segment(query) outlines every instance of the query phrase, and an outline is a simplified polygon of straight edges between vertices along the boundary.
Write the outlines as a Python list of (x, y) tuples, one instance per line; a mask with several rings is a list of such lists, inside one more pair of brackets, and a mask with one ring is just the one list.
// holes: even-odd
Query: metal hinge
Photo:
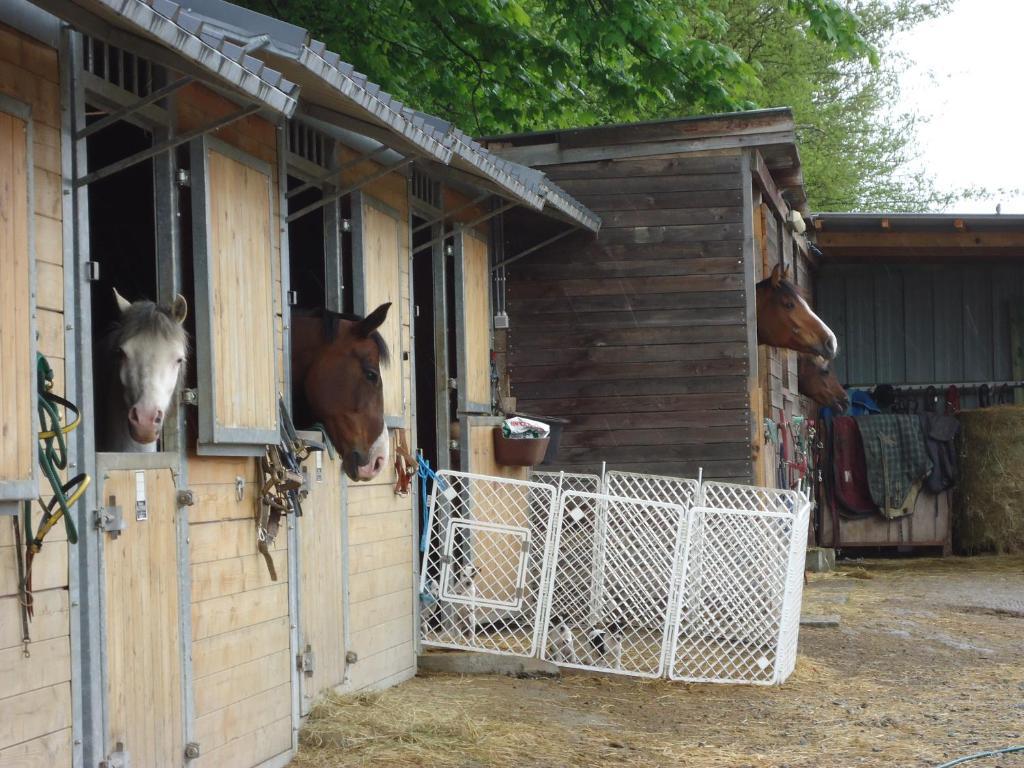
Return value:
[(108, 505), (97, 510), (95, 514), (95, 524), (97, 529), (103, 532), (110, 534), (112, 538), (117, 538), (125, 528), (122, 508), (116, 504), (116, 496), (109, 496)]
[(179, 397), (180, 403), (184, 405), (198, 405), (199, 398), (197, 389), (186, 388), (181, 390)]
[(307, 644), (304, 651), (296, 656), (296, 665), (298, 670), (307, 677), (312, 677), (314, 671), (315, 661), (315, 656), (310, 645)]
[(195, 505), (195, 497), (194, 492), (190, 489), (184, 489), (177, 491), (176, 497), (177, 507), (189, 507)]
[(100, 280), (100, 263), (96, 261), (88, 261), (85, 263), (86, 279), (89, 282), (96, 282)]
[(184, 751), (185, 759), (188, 760), (193, 760), (198, 758), (201, 755), (199, 742), (189, 742), (186, 746)]
[(115, 751), (108, 755), (104, 760), (99, 762), (99, 768), (131, 768), (131, 762), (129, 753), (125, 750), (122, 742), (117, 742)]
[(455, 378), (448, 378), (448, 388), (453, 391), (456, 391), (458, 388), (458, 380)]
[(190, 187), (191, 183), (191, 174), (189, 170), (181, 168), (176, 172), (176, 180), (179, 187)]

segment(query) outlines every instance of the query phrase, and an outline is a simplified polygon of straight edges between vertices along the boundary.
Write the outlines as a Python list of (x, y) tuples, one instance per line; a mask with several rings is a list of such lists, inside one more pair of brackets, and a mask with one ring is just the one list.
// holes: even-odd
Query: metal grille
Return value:
[(785, 681), (795, 664), (804, 557), (810, 502), (796, 492), (708, 482), (701, 486), (702, 505), (693, 510), (689, 570), (677, 603), (676, 626), (672, 641), (670, 679), (687, 681), (771, 684)]
[(83, 69), (110, 84), (142, 98), (166, 84), (166, 70), (161, 66), (153, 63), (146, 59), (95, 38), (83, 35)]
[(414, 199), (431, 207), (438, 210), (442, 209), (441, 189), (441, 185), (440, 181), (435, 180), (425, 174), (414, 166), (412, 173), (412, 195)]
[(330, 167), (332, 142), (329, 136), (297, 120), (289, 120), (288, 125), (288, 151), (318, 166), (325, 168)]
[(544, 574), (550, 545), (549, 536), (555, 509), (555, 488), (546, 484), (448, 471), (439, 472), (431, 498), (428, 522), (428, 542), (421, 575), (421, 635), (424, 645), (528, 656), (536, 655)]
[[(646, 677), (659, 677), (663, 674), (664, 652), (669, 627), (672, 592), (685, 565), (684, 544), (687, 510), (679, 505), (600, 494), (566, 491), (561, 496), (547, 600), (548, 606), (541, 649), (543, 659), (565, 666)], [(589, 564), (579, 557), (580, 553), (592, 552)]]

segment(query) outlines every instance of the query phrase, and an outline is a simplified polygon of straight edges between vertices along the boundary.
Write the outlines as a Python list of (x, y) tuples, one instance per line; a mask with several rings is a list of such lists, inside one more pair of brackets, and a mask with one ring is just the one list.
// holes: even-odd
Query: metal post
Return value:
[[(470, 229), (480, 224), (513, 208), (518, 207), (521, 203), (508, 201), (501, 206), (493, 210), (466, 223), (457, 225), (462, 229), (466, 230)], [(440, 238), (436, 238), (420, 245), (413, 251), (413, 255), (435, 244), (438, 239), (444, 240), (446, 236), (442, 235)]]

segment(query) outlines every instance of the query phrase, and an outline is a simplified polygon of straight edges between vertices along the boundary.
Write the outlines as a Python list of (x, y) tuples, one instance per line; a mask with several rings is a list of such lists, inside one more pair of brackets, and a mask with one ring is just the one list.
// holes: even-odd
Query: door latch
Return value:
[(110, 534), (112, 538), (117, 538), (126, 527), (123, 516), (123, 511), (121, 507), (117, 505), (116, 496), (110, 495), (107, 506), (103, 507), (96, 511), (95, 516), (95, 524), (97, 529), (103, 532)]
[(297, 669), (306, 677), (312, 677), (315, 666), (315, 657), (310, 644), (307, 644), (304, 651), (297, 655), (296, 662)]

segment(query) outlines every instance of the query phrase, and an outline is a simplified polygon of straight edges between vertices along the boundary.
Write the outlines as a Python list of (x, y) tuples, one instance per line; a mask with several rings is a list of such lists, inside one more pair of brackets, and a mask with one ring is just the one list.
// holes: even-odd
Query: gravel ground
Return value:
[[(1024, 742), (1024, 558), (876, 560), (843, 564), (835, 574), (813, 574), (804, 594), (804, 615), (839, 615), (839, 627), (802, 627), (797, 671), (784, 686), (774, 688), (677, 684), (583, 674), (566, 674), (554, 679), (520, 679), (492, 676), (425, 675), (382, 694), (328, 700), (307, 724), (296, 766), (685, 766), (695, 768), (848, 768), (852, 766), (934, 766), (958, 756)], [(970, 768), (1024, 768), (1024, 753), (972, 761)]]

